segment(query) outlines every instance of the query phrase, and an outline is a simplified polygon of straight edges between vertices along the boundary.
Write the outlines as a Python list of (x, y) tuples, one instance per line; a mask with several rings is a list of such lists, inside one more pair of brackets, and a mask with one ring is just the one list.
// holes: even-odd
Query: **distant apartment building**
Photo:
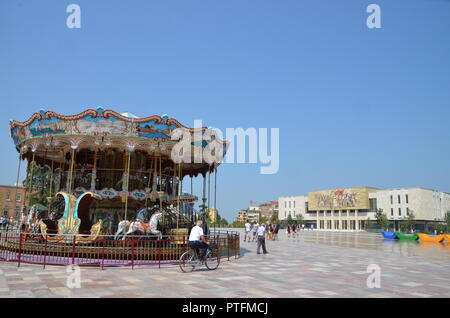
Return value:
[(260, 205), (260, 211), (261, 217), (264, 217), (269, 220), (273, 217), (274, 213), (276, 216), (278, 213), (278, 201), (271, 201)]
[(407, 219), (412, 212), (416, 222), (416, 230), (427, 230), (429, 226), (443, 221), (446, 212), (450, 210), (450, 194), (445, 192), (422, 188), (391, 189), (387, 190), (367, 187), (330, 190), (326, 190), (309, 192), (307, 196), (280, 197), (278, 201), (279, 207), (279, 220), (287, 220), (289, 216), (295, 220), (300, 214), (307, 226), (312, 226), (321, 230), (331, 230), (360, 231), (365, 229), (368, 221), (374, 221), (377, 209), (382, 209), (388, 218), (393, 230), (399, 230), (401, 222)]
[(238, 213), (236, 220), (241, 222), (245, 221), (254, 222), (258, 222), (261, 216), (269, 220), (270, 220), (274, 214), (278, 214), (278, 201), (272, 201), (265, 203), (258, 206), (250, 206), (246, 209), (240, 210)]
[(246, 218), (249, 222), (258, 222), (260, 217), (260, 207), (258, 206), (251, 206), (247, 209), (247, 213)]
[(247, 214), (247, 210), (240, 210), (238, 213), (238, 215), (236, 219), (236, 220), (240, 222), (244, 222), (246, 219)]
[(19, 218), (23, 207), (25, 203), (25, 189), (21, 186), (17, 187), (13, 186), (0, 185), (0, 196), (1, 216), (9, 218), (10, 217), (15, 218)]

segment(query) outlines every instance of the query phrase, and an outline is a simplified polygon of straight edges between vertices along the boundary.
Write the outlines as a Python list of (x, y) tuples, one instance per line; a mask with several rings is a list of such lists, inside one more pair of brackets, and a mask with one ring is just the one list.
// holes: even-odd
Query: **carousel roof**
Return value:
[[(166, 115), (154, 115), (140, 118), (133, 114), (128, 112), (121, 114), (112, 110), (107, 110), (100, 107), (96, 109), (89, 109), (77, 115), (62, 115), (52, 111), (41, 110), (33, 114), (27, 121), (21, 122), (15, 120), (10, 122), (10, 134), (18, 151), (27, 154), (30, 150), (38, 155), (45, 151), (47, 158), (52, 157), (52, 152), (66, 152), (72, 149), (98, 149), (113, 148), (130, 151), (141, 150), (150, 154), (170, 157), (173, 146), (179, 142), (181, 138), (172, 139), (172, 133), (177, 127), (189, 132), (194, 140), (194, 132), (210, 133), (214, 136), (214, 132), (206, 127), (196, 128), (189, 128), (183, 125), (174, 118), (170, 118)], [(209, 141), (191, 142), (192, 146), (204, 148), (213, 141), (219, 142), (223, 147), (223, 154), (225, 155), (228, 143), (221, 140), (216, 136)]]

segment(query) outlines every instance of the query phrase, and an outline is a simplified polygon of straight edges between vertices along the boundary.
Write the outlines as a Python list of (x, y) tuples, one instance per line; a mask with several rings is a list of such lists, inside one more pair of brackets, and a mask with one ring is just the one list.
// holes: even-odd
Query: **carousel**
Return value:
[[(189, 128), (166, 115), (140, 118), (128, 113), (123, 114), (100, 108), (89, 109), (77, 115), (68, 116), (42, 110), (34, 114), (26, 122), (10, 121), (10, 133), (19, 155), (17, 178), (18, 185), (22, 160), (27, 160), (25, 187), (27, 204), (22, 213), (22, 231), (33, 237), (38, 237), (40, 242), (60, 244), (89, 245), (106, 237), (110, 240), (123, 240), (138, 235), (153, 237), (161, 241), (163, 237), (186, 236), (196, 219), (205, 217), (210, 208), (211, 174), (216, 189), (217, 170), (226, 152), (228, 143), (219, 139), (214, 131), (205, 127)], [(197, 177), (203, 177), (203, 191), (201, 199), (201, 214), (193, 208), (198, 198), (193, 192), (193, 179)], [(214, 155), (212, 161), (211, 156), (197, 157), (198, 153)], [(217, 192), (214, 190), (214, 210)]]

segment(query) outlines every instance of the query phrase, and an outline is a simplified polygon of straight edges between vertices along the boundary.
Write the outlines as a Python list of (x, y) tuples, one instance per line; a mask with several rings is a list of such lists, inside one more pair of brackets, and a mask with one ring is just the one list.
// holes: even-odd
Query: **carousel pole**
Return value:
[(91, 191), (94, 191), (96, 186), (97, 170), (98, 152), (98, 151), (99, 150), (95, 149), (93, 161), (93, 166), (91, 180)]
[(30, 178), (29, 180), (28, 180), (30, 184), (29, 187), (29, 192), (28, 190), (29, 195), (28, 200), (28, 206), (30, 206), (30, 202), (32, 190), (33, 178), (34, 167), (35, 161), (35, 151), (31, 151), (33, 152), (31, 165)]
[(204, 175), (203, 178), (203, 192), (202, 199), (203, 205), (202, 210), (203, 208), (202, 215), (202, 220), (205, 221), (205, 217), (206, 201), (206, 175)]
[(179, 226), (179, 215), (181, 211), (180, 208), (180, 198), (182, 186), (181, 175), (181, 163), (179, 163), (178, 174), (178, 181), (177, 185), (178, 193), (178, 200), (177, 204), (178, 208), (177, 219), (177, 230)]
[(128, 205), (129, 187), (130, 166), (131, 160), (131, 153), (132, 152), (128, 151), (127, 161), (126, 176), (126, 187), (125, 206), (125, 220), (127, 220)]
[(62, 186), (63, 182), (64, 172), (64, 157), (63, 160), (60, 164), (60, 176), (59, 187), (58, 192), (61, 191)]
[[(177, 175), (178, 175), (177, 171), (177, 167), (175, 161), (173, 167), (174, 172), (173, 179), (173, 192), (177, 197), (177, 204), (179, 203), (178, 198), (179, 193), (178, 192), (178, 186)], [(176, 225), (178, 230), (178, 225), (179, 219), (178, 221), (178, 216), (177, 214)]]
[(153, 161), (151, 157), (150, 158), (150, 162), (149, 173), (147, 187), (149, 190), (147, 194), (146, 192), (145, 207), (148, 208), (148, 198), (151, 191), (152, 181), (152, 175)]
[[(193, 183), (192, 170), (190, 176), (191, 192), (191, 196), (193, 196)], [(192, 204), (190, 211), (191, 209), (190, 214), (191, 222), (192, 224), (194, 220), (193, 219), (194, 213), (193, 209), (193, 206)]]
[(72, 190), (73, 182), (73, 178), (75, 154), (75, 149), (72, 149), (71, 156), (71, 160), (69, 176), (69, 180), (68, 189), (67, 189), (69, 194), (71, 194)]
[(209, 171), (208, 174), (208, 202), (207, 200), (208, 204), (207, 204), (208, 206), (208, 218), (210, 215), (210, 191), (211, 193), (210, 181), (211, 171)]
[(159, 159), (159, 173), (160, 171), (159, 178), (159, 184), (160, 186), (158, 195), (160, 203), (160, 209), (162, 212), (162, 199), (160, 195), (160, 192), (162, 192), (162, 156), (160, 156)]
[[(53, 177), (54, 171), (53, 173), (54, 167), (54, 161), (52, 158), (51, 162), (52, 160), (51, 173), (50, 184), (49, 195), (50, 199), (52, 197), (53, 185)], [(48, 200), (48, 211), (50, 211), (51, 200)]]
[(216, 224), (218, 216), (217, 205), (216, 206), (217, 198), (217, 169), (218, 168), (214, 167), (214, 211), (215, 215), (214, 224), (214, 233), (216, 230)]
[[(14, 197), (14, 201), (17, 202), (17, 198), (18, 186), (19, 179), (21, 166), (21, 150), (19, 150), (19, 162), (17, 171), (16, 180), (15, 193)], [(25, 200), (25, 196), (24, 199)], [(25, 201), (23, 202), (25, 203)]]

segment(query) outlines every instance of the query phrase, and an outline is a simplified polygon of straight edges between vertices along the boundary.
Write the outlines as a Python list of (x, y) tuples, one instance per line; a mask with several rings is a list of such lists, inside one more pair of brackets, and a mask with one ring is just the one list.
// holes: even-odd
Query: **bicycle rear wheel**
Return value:
[(220, 263), (220, 255), (218, 255), (218, 250), (216, 249), (208, 249), (205, 260), (205, 264), (206, 266), (209, 270), (213, 270), (217, 269)]
[(179, 265), (181, 270), (186, 273), (191, 272), (193, 271), (195, 267), (196, 257), (195, 252), (191, 250), (189, 250), (182, 254), (179, 260)]

